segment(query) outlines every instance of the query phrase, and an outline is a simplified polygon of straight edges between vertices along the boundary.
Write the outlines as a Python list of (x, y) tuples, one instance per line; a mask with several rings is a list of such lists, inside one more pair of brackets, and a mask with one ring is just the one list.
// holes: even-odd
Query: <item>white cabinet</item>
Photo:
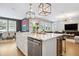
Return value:
[(28, 52), (27, 49), (27, 33), (22, 33), (18, 32), (17, 34), (16, 32), (16, 43), (18, 48), (19, 48), (26, 56)]
[(57, 54), (57, 39), (55, 38), (48, 40), (42, 42), (42, 55), (45, 56), (56, 56)]

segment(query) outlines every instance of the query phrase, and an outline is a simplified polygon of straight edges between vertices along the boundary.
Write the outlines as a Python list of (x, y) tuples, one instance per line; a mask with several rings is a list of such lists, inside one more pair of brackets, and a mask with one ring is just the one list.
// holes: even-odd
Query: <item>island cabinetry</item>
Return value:
[(53, 38), (48, 40), (42, 41), (42, 56), (56, 56), (57, 54), (57, 47), (56, 49), (57, 45), (57, 39), (55, 38)]
[[(58, 51), (57, 50), (57, 42), (58, 40), (55, 38), (48, 40), (44, 40), (46, 41), (39, 40), (34, 38), (28, 37), (28, 55), (31, 56), (56, 56)], [(59, 43), (60, 42), (58, 42), (58, 43)], [(58, 46), (59, 46), (59, 45), (58, 44)]]
[(27, 33), (23, 32), (19, 32), (17, 33), (16, 34), (16, 43), (17, 47), (22, 51), (20, 52), (24, 52), (22, 53), (27, 56), (27, 55), (30, 56), (53, 56), (62, 55), (62, 38), (60, 38), (64, 35), (63, 34), (49, 33), (43, 34), (29, 33), (25, 32)]
[(27, 50), (27, 45), (28, 47), (27, 42), (27, 33), (21, 33), (23, 32), (19, 33), (20, 32), (16, 33), (16, 44), (18, 48), (18, 50), (19, 48), (21, 52), (25, 55), (27, 55), (28, 51)]

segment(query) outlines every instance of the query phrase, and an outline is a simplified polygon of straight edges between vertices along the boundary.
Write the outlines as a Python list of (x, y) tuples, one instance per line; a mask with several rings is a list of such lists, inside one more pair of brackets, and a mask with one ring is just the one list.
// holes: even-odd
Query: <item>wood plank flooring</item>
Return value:
[[(66, 39), (66, 53), (65, 51), (64, 56), (79, 56), (79, 43), (75, 43), (75, 40), (71, 39)], [(64, 47), (63, 46), (63, 48), (64, 48)]]
[(23, 54), (16, 48), (16, 44), (15, 40), (4, 40), (0, 41), (0, 56), (23, 56)]

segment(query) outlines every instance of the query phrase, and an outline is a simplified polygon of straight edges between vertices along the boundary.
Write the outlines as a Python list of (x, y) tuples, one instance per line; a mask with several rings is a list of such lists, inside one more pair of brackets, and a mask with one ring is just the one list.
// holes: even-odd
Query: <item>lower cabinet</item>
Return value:
[[(18, 33), (20, 32), (16, 33), (16, 44), (17, 46), (24, 55), (27, 55), (28, 51), (27, 48), (28, 50), (27, 45), (27, 33)], [(25, 34), (25, 35), (24, 36), (24, 34)]]

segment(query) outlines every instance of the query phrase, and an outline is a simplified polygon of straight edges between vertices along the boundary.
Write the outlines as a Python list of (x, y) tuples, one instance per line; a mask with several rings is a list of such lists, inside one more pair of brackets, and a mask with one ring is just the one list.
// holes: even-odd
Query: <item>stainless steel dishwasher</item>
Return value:
[(42, 56), (42, 41), (29, 37), (28, 38), (28, 55), (31, 56)]

